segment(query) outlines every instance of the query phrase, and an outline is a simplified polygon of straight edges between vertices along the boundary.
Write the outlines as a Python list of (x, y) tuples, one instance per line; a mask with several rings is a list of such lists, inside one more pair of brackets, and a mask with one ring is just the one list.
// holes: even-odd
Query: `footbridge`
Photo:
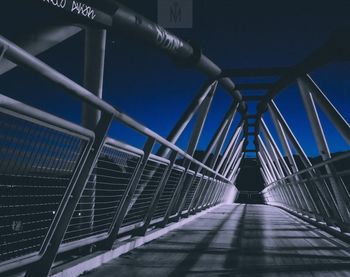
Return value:
[[(152, 21), (115, 1), (38, 0), (20, 4), (25, 11), (29, 11), (27, 24), (39, 20), (35, 30), (21, 35), (4, 25), (0, 37), (0, 130), (0, 276), (51, 276), (206, 276), (350, 276), (350, 154), (348, 150), (335, 154), (330, 149), (322, 119), (326, 118), (328, 123), (348, 147), (350, 143), (350, 127), (346, 118), (312, 77), (312, 72), (328, 64), (350, 61), (349, 30), (334, 32), (326, 42), (293, 65), (244, 68), (220, 68), (196, 43), (182, 39)], [(141, 123), (142, 119), (129, 116), (109, 101), (104, 80), (108, 51), (116, 51), (107, 42), (109, 38), (146, 48), (168, 58), (182, 71), (193, 70), (205, 78), (168, 134), (162, 134)], [(293, 119), (286, 116), (275, 100), (290, 85), (296, 86), (294, 97), (299, 97), (300, 103), (295, 113), (305, 113), (314, 144), (318, 151), (318, 159), (310, 159), (290, 124)], [(57, 59), (63, 59), (67, 66), (56, 68), (45, 61), (45, 52), (53, 53), (75, 37), (79, 37), (83, 51), (83, 81), (71, 78), (70, 65), (76, 62), (65, 58), (61, 51)], [(48, 90), (40, 108), (3, 89), (7, 77), (28, 90), (34, 78), (41, 86), (51, 88), (61, 95), (62, 101), (55, 102)], [(205, 135), (205, 126), (212, 120), (210, 111), (220, 92), (230, 99), (229, 106), (210, 136)], [(238, 182), (247, 167), (258, 175), (263, 188), (254, 190)], [(16, 18), (19, 4), (1, 2), (1, 12), (7, 12), (9, 17)], [(77, 121), (70, 100), (82, 107), (82, 116)], [(190, 132), (183, 148), (178, 145), (186, 132)], [(208, 139), (205, 149), (199, 147), (200, 139)], [(235, 82), (241, 78), (252, 78), (250, 82)], [(141, 146), (133, 143), (135, 137), (140, 138)], [(117, 77), (119, 69), (117, 64), (112, 66)], [(22, 70), (17, 80), (13, 77), (17, 70)], [(260, 82), (261, 78), (271, 78), (271, 82)], [(252, 95), (246, 91), (264, 91)], [(167, 103), (171, 110), (177, 103)], [(26, 28), (26, 21), (21, 22), (21, 28)], [(118, 80), (113, 85), (118, 93)], [(134, 76), (133, 83), (143, 76)]]

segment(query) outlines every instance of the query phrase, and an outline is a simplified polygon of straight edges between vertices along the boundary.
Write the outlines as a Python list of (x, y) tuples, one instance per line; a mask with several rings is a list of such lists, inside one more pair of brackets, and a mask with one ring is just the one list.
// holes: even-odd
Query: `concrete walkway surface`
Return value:
[(188, 224), (162, 237), (117, 258), (97, 269), (83, 275), (90, 277), (125, 276), (131, 277), (164, 276), (174, 277), (189, 276), (308, 276), (350, 276), (350, 245), (314, 227), (278, 208), (264, 205), (236, 205), (222, 205)]

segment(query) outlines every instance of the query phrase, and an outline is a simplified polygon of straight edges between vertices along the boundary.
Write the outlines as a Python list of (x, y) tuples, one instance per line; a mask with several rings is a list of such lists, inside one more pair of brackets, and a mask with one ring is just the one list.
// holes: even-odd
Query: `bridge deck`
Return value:
[(90, 277), (99, 276), (170, 276), (174, 277), (187, 276), (342, 276), (350, 276), (350, 250), (349, 245), (314, 227), (296, 218), (277, 208), (263, 205), (223, 205), (187, 225), (127, 254), (85, 275)]

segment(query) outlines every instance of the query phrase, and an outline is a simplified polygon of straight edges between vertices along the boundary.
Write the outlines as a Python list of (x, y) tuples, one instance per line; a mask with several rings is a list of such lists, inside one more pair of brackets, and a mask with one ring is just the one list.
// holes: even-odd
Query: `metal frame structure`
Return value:
[[(189, 109), (190, 113), (182, 117), (175, 139), (166, 139), (119, 111), (102, 100), (103, 79), (106, 32), (112, 32), (113, 26), (81, 20), (79, 27), (63, 26), (46, 30), (37, 34), (37, 41), (22, 43), (21, 47), (1, 36), (2, 59), (0, 66), (3, 75), (16, 65), (26, 68), (44, 78), (80, 100), (84, 107), (82, 127), (80, 127), (0, 95), (0, 112), (11, 118), (15, 122), (13, 126), (3, 122), (5, 130), (9, 129), (7, 137), (26, 144), (16, 150), (16, 155), (2, 157), (0, 174), (5, 181), (5, 186), (17, 182), (17, 177), (4, 170), (20, 163), (21, 156), (30, 158), (31, 164), (25, 165), (31, 172), (37, 169), (37, 160), (43, 162), (49, 158), (45, 145), (52, 142), (26, 142), (29, 138), (16, 137), (17, 133), (11, 133), (11, 128), (20, 128), (16, 120), (22, 120), (25, 130), (32, 132), (30, 128), (46, 128), (53, 143), (51, 147), (57, 157), (57, 163), (50, 162), (50, 168), (54, 173), (47, 172), (43, 176), (57, 185), (61, 183), (55, 173), (59, 164), (71, 164), (73, 156), (67, 156), (72, 147), (63, 141), (59, 141), (54, 137), (66, 132), (75, 139), (85, 140), (75, 146), (81, 152), (74, 152), (75, 164), (74, 168), (70, 168), (71, 175), (62, 175), (67, 182), (60, 192), (56, 192), (57, 203), (55, 208), (50, 208), (45, 202), (38, 204), (43, 206), (43, 213), (51, 213), (50, 219), (45, 219), (47, 226), (39, 241), (30, 228), (35, 222), (21, 222), (15, 219), (11, 225), (1, 226), (3, 233), (13, 239), (12, 244), (14, 250), (10, 253), (0, 253), (1, 259), (0, 274), (9, 274), (24, 270), (27, 276), (47, 276), (57, 255), (72, 250), (94, 245), (99, 249), (111, 249), (118, 237), (123, 234), (144, 235), (150, 227), (163, 226), (176, 217), (183, 217), (222, 202), (226, 193), (231, 190), (237, 192), (233, 182), (216, 170), (193, 157), (217, 86), (218, 81), (208, 81), (209, 86), (205, 87)], [(85, 30), (85, 59), (84, 86), (71, 80), (34, 56), (63, 41), (81, 30)], [(154, 44), (158, 48), (163, 48), (167, 53), (184, 61), (188, 60), (211, 78), (218, 76), (221, 70), (205, 56), (197, 52), (189, 45), (152, 23), (155, 30), (145, 40)], [(228, 79), (219, 81), (236, 99), (223, 124), (221, 135), (212, 143), (215, 154), (215, 163), (220, 154), (237, 108), (244, 114), (244, 104), (232, 81)], [(142, 151), (107, 137), (108, 131), (113, 121), (118, 121), (148, 138)], [(186, 125), (197, 110), (200, 114), (187, 150), (183, 151), (174, 144)], [(182, 49), (168, 49), (157, 41), (151, 41), (161, 31), (164, 36), (171, 37), (182, 45)], [(139, 16), (121, 6), (114, 15), (114, 21), (127, 20), (120, 13), (126, 12), (133, 16)], [(49, 44), (40, 44), (41, 39), (51, 34), (57, 39)], [(37, 214), (35, 208), (37, 204), (28, 204), (27, 209), (31, 217)], [(155, 144), (159, 144), (161, 153), (157, 155), (151, 154)], [(47, 187), (47, 196), (42, 189), (43, 200), (50, 201), (52, 197)], [(163, 211), (157, 218), (153, 218), (161, 201)], [(5, 140), (3, 145), (8, 153), (12, 153), (14, 145), (7, 145)], [(187, 179), (186, 187), (181, 187), (190, 171), (194, 178)], [(143, 26), (139, 26), (134, 33), (145, 32)], [(16, 214), (5, 214), (5, 218), (15, 218)], [(8, 198), (17, 195), (10, 191)], [(184, 201), (178, 197), (184, 192)], [(28, 179), (30, 187), (36, 188)], [(31, 123), (34, 127), (25, 127)], [(174, 213), (173, 206), (178, 208)], [(43, 5), (51, 5), (44, 1)], [(5, 241), (5, 246), (11, 242)], [(38, 152), (40, 146), (44, 148)]]
[[(93, 16), (72, 13), (72, 0), (64, 1), (64, 7), (57, 7), (52, 1), (44, 0), (41, 8), (59, 12), (75, 22), (64, 26), (49, 27), (35, 34), (35, 41), (26, 39), (16, 44), (0, 35), (0, 74), (4, 74), (16, 66), (27, 68), (79, 100), (84, 108), (82, 127), (0, 95), (0, 128), (5, 131), (1, 138), (0, 187), (5, 193), (0, 226), (3, 237), (0, 244), (11, 250), (0, 251), (0, 275), (24, 271), (28, 277), (48, 276), (57, 255), (77, 249), (94, 248), (100, 250), (112, 249), (119, 237), (125, 235), (142, 236), (151, 228), (161, 228), (171, 222), (224, 202), (227, 194), (237, 195), (236, 182), (246, 152), (256, 152), (260, 172), (265, 182), (262, 194), (266, 204), (276, 205), (340, 228), (345, 231), (350, 231), (349, 169), (338, 171), (337, 163), (350, 157), (350, 152), (332, 159), (316, 108), (318, 104), (346, 141), (350, 144), (350, 126), (307, 73), (339, 57), (332, 50), (340, 48), (331, 40), (302, 62), (290, 68), (262, 68), (222, 70), (197, 47), (179, 38), (149, 20), (114, 1), (83, 1)], [(207, 81), (166, 138), (156, 133), (102, 100), (106, 37), (107, 33), (116, 36), (131, 36), (143, 43), (147, 43), (171, 57), (180, 66), (193, 68), (207, 75)], [(306, 111), (323, 161), (316, 166), (311, 163), (273, 99), (284, 87), (295, 81), (298, 83)], [(80, 32), (85, 31), (84, 85), (77, 83), (34, 56)], [(194, 158), (218, 85), (232, 96), (232, 103), (211, 139), (201, 160)], [(142, 150), (108, 137), (110, 126), (116, 121), (126, 126), (146, 139)], [(276, 76), (281, 76), (277, 83), (234, 84), (230, 77), (243, 76)], [(196, 119), (186, 151), (179, 148), (176, 143), (196, 114)], [(282, 154), (263, 117), (268, 109), (286, 157)], [(257, 113), (248, 115), (246, 106), (248, 101), (259, 101)], [(265, 95), (243, 96), (240, 90), (268, 90)], [(343, 59), (350, 58), (347, 44), (341, 46)], [(250, 137), (254, 138), (256, 148), (246, 150)], [(238, 126), (232, 126), (237, 112), (242, 116)], [(293, 151), (297, 153), (305, 168), (301, 170)], [(27, 222), (17, 211), (26, 208)], [(29, 196), (40, 200), (27, 203)], [(55, 37), (49, 43), (44, 39), (48, 37)], [(234, 128), (233, 135), (228, 139), (228, 133)], [(18, 203), (15, 198), (23, 200), (24, 204)], [(154, 154), (156, 144), (160, 149)], [(254, 126), (254, 132), (248, 130)]]

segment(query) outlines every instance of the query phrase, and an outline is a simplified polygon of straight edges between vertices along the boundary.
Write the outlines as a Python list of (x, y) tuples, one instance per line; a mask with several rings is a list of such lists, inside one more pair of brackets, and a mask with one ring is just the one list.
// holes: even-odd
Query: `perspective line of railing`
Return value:
[[(7, 207), (13, 212), (5, 210), (9, 214), (0, 216), (10, 218), (1, 228), (5, 234), (1, 236), (3, 248), (14, 250), (0, 253), (0, 272), (27, 270), (27, 276), (47, 276), (57, 254), (86, 246), (109, 250), (120, 234), (131, 232), (143, 235), (150, 226), (164, 226), (167, 222), (210, 207), (223, 201), (228, 190), (236, 190), (231, 181), (211, 168), (195, 159), (180, 148), (126, 115), (120, 112), (79, 85), (4, 38), (0, 37), (0, 44), (6, 47), (5, 57), (19, 65), (28, 68), (62, 88), (82, 101), (93, 106), (101, 111), (101, 118), (95, 129), (91, 131), (1, 95), (0, 99), (1, 115), (20, 120), (25, 126), (29, 121), (31, 125), (24, 130), (35, 133), (32, 128), (44, 128), (45, 132), (55, 132), (45, 139), (39, 135), (30, 138), (17, 132), (6, 134), (7, 141), (16, 140), (24, 146), (8, 145), (5, 139), (2, 149), (8, 150), (11, 160), (2, 157), (1, 162), (2, 166), (18, 170), (14, 173), (2, 171), (3, 189), (15, 187), (20, 192), (22, 181), (28, 182), (27, 187), (33, 189), (33, 194), (27, 193), (26, 197), (39, 202), (20, 205), (12, 200), (18, 192), (6, 191), (5, 198), (10, 201)], [(108, 130), (114, 119), (149, 138), (142, 151), (107, 137)], [(156, 142), (171, 150), (170, 160), (152, 155), (152, 149)], [(26, 164), (31, 179), (27, 181), (27, 175), (21, 176), (18, 169), (25, 166), (14, 166), (22, 156), (35, 163), (33, 168)], [(24, 221), (17, 210), (21, 207), (27, 207), (29, 214)], [(3, 130), (17, 130), (17, 121), (8, 127), (2, 118)], [(56, 176), (59, 164), (70, 164), (69, 168)], [(194, 178), (182, 186), (191, 170), (194, 165), (197, 171), (193, 173)], [(56, 139), (63, 127), (68, 138)], [(163, 206), (162, 213), (157, 213), (157, 218), (153, 218), (160, 202)], [(81, 140), (74, 144), (75, 149), (67, 144), (71, 140)], [(168, 189), (168, 179), (177, 177)], [(38, 236), (34, 234), (40, 229), (43, 235)], [(41, 173), (33, 172), (39, 168)], [(41, 198), (47, 202), (39, 203)], [(83, 147), (82, 140), (87, 140)], [(176, 175), (176, 170), (182, 175)], [(50, 181), (51, 185), (45, 184)]]

